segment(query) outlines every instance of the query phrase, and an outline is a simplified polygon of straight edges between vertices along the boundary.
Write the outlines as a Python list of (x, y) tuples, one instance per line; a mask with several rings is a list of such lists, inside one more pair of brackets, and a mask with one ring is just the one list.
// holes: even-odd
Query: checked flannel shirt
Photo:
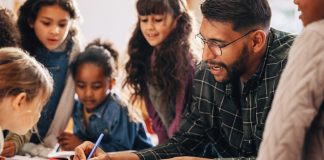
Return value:
[(166, 143), (156, 147), (136, 152), (139, 157), (144, 160), (159, 159), (169, 158), (179, 156), (194, 156), (214, 158), (231, 157), (241, 158), (256, 157), (261, 140), (265, 122), (273, 100), (274, 94), (282, 72), (286, 64), (289, 49), (293, 42), (295, 35), (279, 31), (271, 28), (269, 33), (266, 53), (256, 72), (248, 82), (244, 85), (242, 93), (239, 79), (236, 84), (233, 82), (226, 84), (216, 82), (209, 70), (206, 63), (202, 62), (196, 69), (194, 83), (193, 102), (191, 106), (187, 108), (183, 116), (179, 132)]

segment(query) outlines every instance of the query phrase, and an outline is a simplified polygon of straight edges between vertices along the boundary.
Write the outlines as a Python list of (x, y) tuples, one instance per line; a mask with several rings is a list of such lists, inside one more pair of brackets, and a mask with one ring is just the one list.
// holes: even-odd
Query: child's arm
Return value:
[(18, 153), (22, 148), (24, 144), (29, 142), (30, 139), (32, 134), (31, 130), (24, 135), (20, 135), (10, 132), (8, 134), (5, 139), (5, 143), (9, 144), (11, 146), (10, 144), (12, 144), (14, 145), (13, 149), (12, 147), (8, 148), (10, 150), (5, 151), (6, 149), (5, 147), (3, 153), (2, 151), (2, 156), (12, 156)]
[(76, 100), (75, 102), (72, 116), (73, 120), (73, 133), (64, 132), (60, 134), (57, 138), (59, 144), (62, 150), (71, 151), (73, 150), (85, 140), (87, 139), (83, 136), (82, 129), (81, 130), (80, 126), (82, 122), (81, 121), (78, 117), (81, 115), (77, 114), (82, 112), (82, 108), (79, 108), (81, 107), (77, 105), (79, 104)]
[(62, 150), (68, 151), (72, 151), (73, 150), (79, 145), (83, 142), (83, 141), (79, 139), (76, 135), (75, 135), (71, 133), (65, 132), (61, 134), (58, 138), (58, 142)]
[(5, 143), (4, 141), (3, 150), (1, 154), (1, 156), (7, 157), (11, 157), (15, 155), (16, 153), (16, 146), (14, 142), (12, 141), (6, 141)]

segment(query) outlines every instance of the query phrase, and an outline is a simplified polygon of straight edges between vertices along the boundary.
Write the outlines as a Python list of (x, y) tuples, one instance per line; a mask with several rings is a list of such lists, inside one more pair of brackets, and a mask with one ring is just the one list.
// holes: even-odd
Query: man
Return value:
[(264, 140), (261, 146), (258, 159), (267, 160), (287, 160), (306, 159), (315, 160), (324, 159), (323, 151), (324, 147), (324, 79), (324, 12), (323, 8), (324, 4), (324, 0), (294, 0), (301, 12), (300, 18), (303, 22), (305, 28), (294, 43), (290, 51), (288, 64), (283, 73), (278, 88), (269, 117), (267, 121), (264, 136)]
[[(169, 158), (179, 156), (190, 156), (214, 158), (221, 157), (255, 157), (262, 139), (262, 135), (265, 121), (282, 71), (286, 63), (287, 57), (287, 53), (294, 38), (292, 35), (269, 28), (271, 15), (271, 11), (267, 0), (233, 0), (229, 1), (219, 0), (206, 0), (201, 6), (203, 17), (200, 32), (197, 36), (204, 45), (203, 56), (204, 61), (197, 68), (194, 84), (193, 102), (191, 106), (184, 115), (182, 124), (178, 133), (166, 144), (153, 148), (133, 153), (103, 154), (100, 149), (96, 153), (100, 158), (113, 159), (158, 159)], [(84, 152), (88, 153), (93, 145), (87, 142), (76, 149), (76, 159), (80, 159), (85, 158)]]

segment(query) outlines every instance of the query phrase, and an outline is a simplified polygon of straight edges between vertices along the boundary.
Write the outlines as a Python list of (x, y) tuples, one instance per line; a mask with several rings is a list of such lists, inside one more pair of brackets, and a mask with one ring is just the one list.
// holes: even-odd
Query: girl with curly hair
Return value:
[(177, 130), (179, 126), (181, 115), (184, 109), (190, 102), (192, 81), (194, 70), (194, 61), (191, 46), (189, 40), (192, 31), (191, 18), (187, 12), (182, 0), (138, 0), (136, 5), (138, 14), (138, 21), (135, 29), (129, 43), (128, 50), (128, 54), (130, 58), (126, 65), (127, 78), (123, 86), (130, 86), (133, 90), (131, 98), (133, 102), (138, 98), (144, 99), (148, 113), (153, 123), (153, 130), (158, 134), (159, 143), (162, 143), (173, 135)]
[(17, 27), (16, 26), (15, 17), (13, 13), (9, 10), (5, 8), (2, 8), (1, 4), (0, 7), (0, 48), (5, 47), (19, 47), (21, 43), (20, 40), (20, 35)]

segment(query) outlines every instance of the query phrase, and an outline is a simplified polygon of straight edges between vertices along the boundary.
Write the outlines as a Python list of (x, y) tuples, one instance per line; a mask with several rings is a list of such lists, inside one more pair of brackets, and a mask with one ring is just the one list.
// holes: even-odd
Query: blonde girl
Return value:
[[(2, 48), (0, 51), (0, 129), (6, 129), (18, 134), (25, 134), (35, 125), (39, 118), (43, 106), (47, 101), (51, 94), (53, 89), (53, 80), (47, 70), (33, 58), (21, 50), (16, 48)], [(3, 148), (3, 138), (1, 134), (0, 139), (0, 152)]]
[(64, 131), (73, 109), (74, 97), (74, 85), (72, 77), (69, 72), (68, 67), (71, 60), (78, 53), (80, 49), (77, 37), (77, 29), (75, 21), (79, 18), (79, 13), (74, 0), (28, 0), (20, 7), (17, 25), (21, 33), (22, 43), (22, 48), (26, 50), (49, 70), (54, 80), (55, 89), (52, 94), (49, 101), (42, 110), (40, 119), (37, 124), (38, 132), (40, 134), (25, 135), (24, 137), (13, 134), (9, 134), (6, 140), (14, 143), (14, 152), (10, 152), (12, 153), (6, 156), (12, 156), (21, 148), (23, 144), (29, 141), (36, 144), (42, 144), (47, 147), (54, 147), (57, 142), (57, 136)]

